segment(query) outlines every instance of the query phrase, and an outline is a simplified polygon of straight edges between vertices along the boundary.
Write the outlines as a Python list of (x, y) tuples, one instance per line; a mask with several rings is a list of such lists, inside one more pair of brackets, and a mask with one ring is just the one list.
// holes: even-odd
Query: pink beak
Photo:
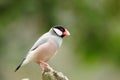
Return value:
[(63, 35), (68, 36), (71, 34), (69, 32), (66, 28), (65, 31), (63, 34)]

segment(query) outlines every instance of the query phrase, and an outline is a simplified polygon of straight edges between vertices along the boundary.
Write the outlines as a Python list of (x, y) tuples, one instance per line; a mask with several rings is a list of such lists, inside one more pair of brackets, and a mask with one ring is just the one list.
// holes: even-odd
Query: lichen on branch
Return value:
[(55, 70), (49, 66), (45, 67), (43, 72), (42, 75), (42, 80), (70, 80), (61, 72), (59, 72)]

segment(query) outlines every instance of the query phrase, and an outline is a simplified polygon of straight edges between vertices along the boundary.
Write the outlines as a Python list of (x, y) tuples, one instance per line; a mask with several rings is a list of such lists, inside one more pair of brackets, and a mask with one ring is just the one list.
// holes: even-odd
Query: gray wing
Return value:
[(31, 51), (35, 50), (37, 47), (47, 42), (47, 39), (39, 39), (33, 46), (30, 50)]
[(38, 39), (29, 51), (33, 51), (34, 50), (39, 46), (47, 42), (49, 39), (48, 37), (42, 38), (44, 37), (42, 37)]
[[(29, 51), (29, 52), (34, 50), (39, 46), (47, 42), (49, 38), (39, 38), (33, 46)], [(19, 65), (15, 70), (15, 72), (23, 65), (25, 64), (23, 63), (28, 63), (23, 61), (26, 61), (27, 58), (26, 57), (30, 54), (28, 53), (27, 55), (22, 61)]]
[[(15, 73), (23, 64), (24, 66), (24, 62), (25, 64), (30, 60), (25, 60), (28, 58), (26, 58), (29, 54), (30, 51), (34, 51), (37, 47), (45, 43), (49, 40), (50, 37), (49, 36), (47, 32), (46, 34), (45, 34), (38, 39), (33, 46), (29, 51), (27, 55), (20, 64), (15, 70)], [(26, 61), (26, 62), (25, 63), (25, 61)]]

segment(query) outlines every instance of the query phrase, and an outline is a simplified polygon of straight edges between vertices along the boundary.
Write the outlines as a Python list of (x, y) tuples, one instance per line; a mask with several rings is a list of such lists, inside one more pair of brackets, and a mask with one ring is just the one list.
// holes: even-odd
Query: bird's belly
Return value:
[(37, 62), (44, 61), (48, 61), (56, 52), (57, 48), (53, 41), (50, 41), (38, 47), (35, 51), (34, 61)]

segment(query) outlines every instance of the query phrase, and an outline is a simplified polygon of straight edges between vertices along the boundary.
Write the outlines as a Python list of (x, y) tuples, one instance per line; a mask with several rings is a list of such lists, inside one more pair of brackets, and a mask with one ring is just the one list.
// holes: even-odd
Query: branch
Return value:
[(45, 68), (42, 74), (42, 80), (70, 80), (65, 76), (63, 76), (65, 75), (61, 72), (56, 71), (52, 68), (49, 66), (45, 67)]

